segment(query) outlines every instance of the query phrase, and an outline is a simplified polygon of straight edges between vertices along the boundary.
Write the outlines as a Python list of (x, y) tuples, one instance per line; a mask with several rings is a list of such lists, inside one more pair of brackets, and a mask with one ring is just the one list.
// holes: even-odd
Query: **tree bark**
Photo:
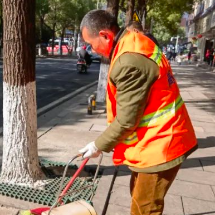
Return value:
[(118, 13), (119, 9), (119, 0), (108, 0), (107, 3), (107, 11), (110, 12), (115, 18), (117, 22)]
[(39, 166), (37, 142), (37, 125), (36, 102), (35, 71), (35, 0), (3, 0), (4, 22), (4, 32), (3, 36), (4, 40), (3, 48), (4, 46), (3, 83), (3, 157), (1, 179), (2, 182), (10, 183), (23, 184), (32, 186), (37, 180), (41, 179), (42, 173)]
[(145, 25), (147, 13), (147, 0), (138, 0), (137, 6), (137, 10), (140, 18), (142, 19), (141, 22), (143, 29), (145, 29)]
[(60, 38), (61, 41), (59, 45), (60, 51), (60, 55), (62, 55), (63, 54), (62, 45), (64, 38), (65, 27), (63, 27), (61, 33), (61, 40)]
[(102, 58), (100, 68), (99, 78), (97, 90), (97, 95), (96, 100), (97, 102), (101, 102), (101, 103), (105, 102), (106, 94), (107, 81), (109, 65), (109, 60), (105, 59), (107, 58)]
[(134, 9), (135, 5), (135, 0), (128, 0), (127, 5), (127, 9), (126, 16), (125, 25), (126, 27), (129, 23), (129, 22), (133, 20)]
[(55, 31), (56, 23), (53, 23), (52, 36), (52, 55), (54, 55), (55, 39)]
[(40, 17), (40, 42), (42, 42), (43, 38), (43, 27), (44, 21), (43, 17)]
[[(106, 94), (107, 79), (109, 66), (109, 60), (102, 58), (100, 68), (99, 79), (97, 89), (97, 94), (96, 101), (99, 102), (105, 102)], [(117, 21), (119, 6), (119, 0), (108, 0), (107, 7), (107, 11), (111, 13), (116, 19)]]

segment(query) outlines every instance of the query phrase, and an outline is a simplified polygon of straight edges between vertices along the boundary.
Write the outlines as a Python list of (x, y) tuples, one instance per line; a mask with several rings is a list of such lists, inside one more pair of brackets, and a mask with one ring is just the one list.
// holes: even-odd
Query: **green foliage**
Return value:
[(49, 1), (47, 0), (36, 0), (36, 43), (41, 42), (48, 42), (49, 38), (50, 40), (51, 34), (50, 30), (47, 26), (46, 27), (44, 22), (45, 18), (49, 12), (50, 10), (49, 5)]
[(72, 29), (79, 28), (79, 25), (84, 15), (90, 10), (94, 9), (96, 6), (96, 1), (94, 0), (86, 0), (88, 1), (82, 0), (49, 0), (49, 3), (50, 11), (47, 16), (46, 21), (48, 25), (52, 28), (53, 24), (56, 24), (56, 28), (58, 33), (64, 28), (68, 28)]
[(148, 5), (148, 12), (149, 10), (148, 16), (148, 20), (153, 19), (156, 24), (156, 26), (160, 26), (160, 25), (166, 28), (167, 32), (168, 33), (172, 36), (174, 36), (179, 32), (177, 32), (181, 18), (184, 13), (184, 12), (188, 12), (191, 11), (194, 0), (179, 0), (181, 1), (175, 0), (158, 0), (156, 1), (148, 1), (152, 3)]
[[(135, 3), (135, 7), (138, 11), (138, 8), (142, 8), (146, 8), (145, 12), (146, 16), (146, 20), (145, 21), (146, 25), (146, 29), (150, 29), (151, 24), (153, 19), (153, 32), (156, 36), (162, 43), (169, 40), (172, 36), (180, 35), (185, 33), (180, 29), (180, 23), (182, 16), (185, 12), (189, 12), (192, 11), (192, 7), (195, 1), (198, 1), (196, 0), (136, 0)], [(121, 10), (125, 9), (127, 6), (127, 2), (130, 0), (121, 0)], [(138, 3), (142, 3), (141, 7), (139, 7)]]
[(38, 18), (42, 17), (44, 18), (47, 13), (48, 13), (50, 8), (49, 7), (49, 1), (47, 0), (36, 0), (36, 17), (40, 17)]
[(170, 38), (174, 36), (178, 36), (182, 39), (184, 38), (185, 34), (184, 29), (180, 27), (178, 28), (176, 32), (175, 31), (173, 35), (171, 32), (170, 34), (169, 29), (168, 29), (164, 26), (158, 25), (160, 24), (155, 24), (153, 32), (153, 34), (156, 38), (158, 41), (160, 45), (160, 46), (164, 46), (168, 44), (170, 40)]

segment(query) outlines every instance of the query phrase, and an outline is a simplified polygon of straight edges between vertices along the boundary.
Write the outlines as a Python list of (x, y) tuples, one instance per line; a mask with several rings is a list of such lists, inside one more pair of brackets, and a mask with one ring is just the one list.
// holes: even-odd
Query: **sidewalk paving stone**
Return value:
[(4, 206), (0, 206), (0, 215), (18, 215), (19, 211), (18, 209), (3, 207)]
[(199, 200), (192, 198), (182, 197), (183, 205), (184, 207), (185, 215), (215, 215), (215, 204), (214, 202)]
[(110, 204), (114, 204), (119, 206), (126, 207), (130, 206), (130, 199), (131, 201), (130, 192), (130, 188), (127, 186), (119, 185), (115, 185), (111, 193)]
[(190, 96), (194, 99), (198, 99), (199, 101), (199, 99), (208, 100), (208, 97), (203, 94), (202, 92), (196, 91), (196, 88), (194, 92), (190, 91), (189, 92)]
[(180, 169), (177, 175), (177, 179), (184, 181), (191, 182), (199, 184), (214, 185), (215, 187), (215, 174), (210, 172), (201, 171), (197, 171), (192, 169)]
[(215, 201), (215, 197), (211, 186), (207, 185), (199, 184), (185, 181), (175, 180), (169, 190), (168, 193), (171, 194), (178, 196), (188, 197), (202, 200), (211, 201)]
[(128, 203), (127, 207), (121, 206), (119, 206), (115, 204), (109, 204), (108, 207), (106, 214), (107, 215), (130, 215), (130, 206)]
[(185, 91), (181, 91), (181, 96), (185, 102), (185, 100), (192, 100), (193, 99), (191, 95), (190, 96), (189, 92)]
[(95, 209), (98, 214), (98, 215), (102, 215), (103, 212), (105, 207), (107, 197), (109, 193), (109, 189), (111, 185), (114, 172), (115, 172), (115, 168), (113, 166), (112, 168), (106, 169), (104, 171), (104, 177), (101, 177), (99, 184), (94, 197), (93, 198), (93, 204)]
[(201, 162), (203, 166), (204, 171), (211, 172), (215, 173), (215, 161), (211, 161), (201, 160)]
[(209, 147), (211, 148), (200, 148), (193, 153), (188, 157), (188, 159), (193, 158), (197, 158), (202, 160), (215, 161), (215, 154), (214, 147)]
[(95, 124), (94, 123), (90, 129), (90, 131), (97, 131), (102, 132), (106, 130), (107, 126)]
[(203, 169), (202, 165), (200, 161), (200, 159), (196, 158), (190, 158), (186, 159), (183, 163), (182, 162), (181, 169), (187, 169), (192, 168), (193, 170), (202, 171), (203, 171)]
[(163, 215), (184, 215), (183, 209), (182, 200), (180, 196), (170, 195), (172, 194), (167, 194), (165, 198), (164, 212)]
[(200, 127), (193, 125), (194, 130), (195, 132), (199, 132), (204, 133), (206, 131), (202, 128), (204, 127)]

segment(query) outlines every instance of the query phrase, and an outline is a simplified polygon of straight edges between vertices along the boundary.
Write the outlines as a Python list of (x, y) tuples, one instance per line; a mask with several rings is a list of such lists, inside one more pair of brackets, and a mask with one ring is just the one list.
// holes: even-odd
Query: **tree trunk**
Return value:
[(110, 12), (115, 18), (117, 22), (118, 13), (119, 9), (119, 0), (108, 0), (107, 3), (107, 11)]
[(42, 42), (43, 38), (43, 27), (44, 21), (43, 17), (40, 17), (40, 42)]
[(40, 169), (38, 159), (37, 136), (37, 125), (36, 102), (35, 71), (35, 0), (3, 0), (4, 16), (4, 45), (3, 86), (3, 157), (1, 178), (1, 182), (31, 185), (43, 176)]
[(55, 31), (56, 23), (53, 23), (52, 36), (52, 55), (54, 55), (55, 39)]
[(105, 102), (106, 94), (107, 80), (109, 65), (109, 60), (105, 59), (107, 58), (102, 58), (100, 68), (99, 78), (97, 90), (97, 94), (96, 101), (99, 102), (103, 102), (101, 103)]
[(127, 10), (126, 15), (125, 26), (129, 24), (129, 22), (133, 20), (134, 8), (135, 4), (135, 0), (128, 0), (127, 5)]
[[(97, 102), (105, 102), (106, 94), (107, 79), (109, 66), (109, 60), (102, 58), (100, 68), (99, 79), (97, 89), (97, 99), (96, 97)], [(108, 0), (107, 7), (107, 11), (111, 13), (117, 20), (118, 15), (119, 5), (119, 0)]]
[(137, 6), (137, 10), (140, 18), (142, 19), (141, 22), (143, 29), (145, 29), (146, 18), (147, 10), (147, 0), (138, 0)]
[(59, 45), (60, 51), (60, 55), (62, 55), (63, 54), (62, 49), (62, 44), (64, 37), (65, 28), (63, 28), (61, 34), (61, 40)]

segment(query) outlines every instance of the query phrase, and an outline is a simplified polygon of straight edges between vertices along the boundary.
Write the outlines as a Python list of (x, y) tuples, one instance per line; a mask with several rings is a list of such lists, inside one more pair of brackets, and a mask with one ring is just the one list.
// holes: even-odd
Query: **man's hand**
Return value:
[(83, 154), (83, 158), (95, 158), (99, 156), (101, 152), (95, 145), (95, 142), (91, 142), (89, 143), (83, 148), (78, 151)]

